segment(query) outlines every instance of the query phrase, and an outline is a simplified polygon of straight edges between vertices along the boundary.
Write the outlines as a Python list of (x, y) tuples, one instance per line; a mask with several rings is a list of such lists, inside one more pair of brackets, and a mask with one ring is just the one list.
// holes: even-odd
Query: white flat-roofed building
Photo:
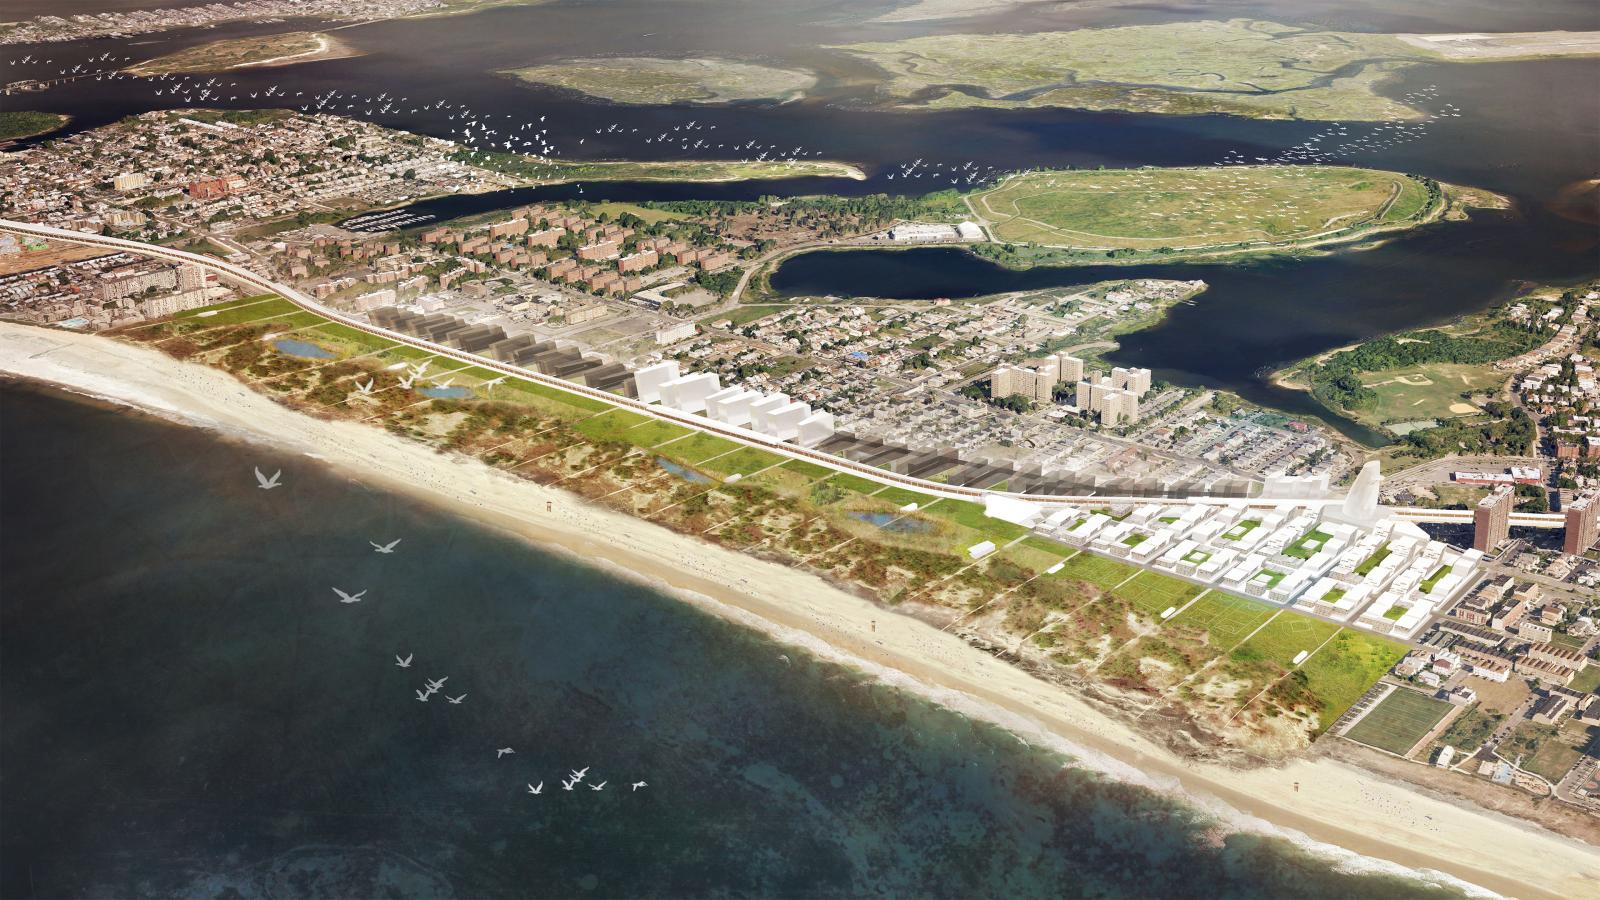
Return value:
[(645, 367), (635, 371), (634, 375), (637, 397), (642, 402), (651, 403), (660, 402), (660, 388), (662, 384), (679, 379), (680, 372), (678, 362), (668, 361)]
[(811, 415), (811, 407), (804, 402), (793, 401), (768, 413), (764, 418), (762, 430), (766, 433), (781, 440), (791, 440), (798, 436), (800, 423)]
[(791, 402), (787, 394), (779, 393), (765, 395), (760, 399), (753, 402), (750, 407), (750, 428), (763, 433), (767, 433), (767, 419), (773, 412), (786, 406)]
[(824, 411), (817, 411), (808, 416), (799, 423), (795, 442), (801, 446), (809, 447), (818, 445), (832, 437), (835, 431), (835, 421), (832, 413)]
[(706, 399), (706, 412), (708, 416), (723, 423), (737, 426), (749, 424), (750, 419), (750, 406), (765, 395), (759, 392), (740, 387), (730, 387), (716, 393)]
[(714, 373), (699, 373), (678, 378), (660, 385), (660, 404), (685, 412), (698, 413), (706, 410), (706, 399), (721, 390), (720, 377)]

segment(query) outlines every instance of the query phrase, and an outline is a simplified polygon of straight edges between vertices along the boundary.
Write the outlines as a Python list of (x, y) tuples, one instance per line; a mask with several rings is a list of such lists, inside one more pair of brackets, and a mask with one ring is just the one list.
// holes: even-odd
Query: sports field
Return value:
[(1402, 688), (1394, 691), (1345, 734), (1353, 740), (1398, 754), (1405, 754), (1453, 708), (1450, 703), (1437, 700), (1418, 692)]
[(1111, 595), (1127, 601), (1140, 610), (1150, 615), (1158, 616), (1168, 608), (1181, 607), (1204, 590), (1200, 586), (1148, 570), (1142, 570), (1138, 576), (1114, 589)]
[(1220, 167), (1032, 172), (1012, 176), (997, 187), (971, 196), (974, 207), (989, 223), (997, 240), (1064, 248), (1117, 250), (1196, 249), (1251, 242), (1286, 243), (1315, 242), (1352, 228), (1398, 222), (1423, 212), (1428, 190), (1418, 181), (1396, 173), (1348, 167), (1318, 166)]
[(1433, 419), (1446, 419), (1477, 413), (1480, 408), (1463, 398), (1462, 394), (1495, 391), (1505, 382), (1507, 376), (1490, 366), (1443, 363), (1365, 373), (1361, 376), (1363, 385), (1378, 393), (1378, 402), (1370, 408), (1353, 411), (1357, 417), (1379, 424), (1394, 422)]

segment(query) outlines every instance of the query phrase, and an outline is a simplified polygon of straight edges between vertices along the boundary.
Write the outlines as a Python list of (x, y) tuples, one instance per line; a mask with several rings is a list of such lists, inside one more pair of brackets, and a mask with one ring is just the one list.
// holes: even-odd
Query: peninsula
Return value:
[(192, 47), (137, 64), (126, 70), (131, 74), (143, 76), (222, 71), (252, 67), (276, 67), (316, 61), (354, 57), (365, 54), (333, 35), (322, 32), (291, 32), (287, 33), (221, 40)]

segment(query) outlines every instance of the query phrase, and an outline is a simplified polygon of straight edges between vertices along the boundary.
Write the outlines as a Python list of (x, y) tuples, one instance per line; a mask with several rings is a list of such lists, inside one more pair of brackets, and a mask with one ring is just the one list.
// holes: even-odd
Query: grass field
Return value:
[(1197, 585), (1148, 570), (1142, 570), (1138, 576), (1113, 590), (1112, 595), (1127, 601), (1135, 607), (1153, 616), (1158, 616), (1170, 607), (1181, 607), (1205, 589)]
[(1427, 191), (1418, 181), (1399, 174), (1354, 167), (1219, 167), (1029, 172), (1013, 176), (992, 190), (973, 195), (972, 202), (999, 240), (1075, 249), (1194, 249), (1253, 242), (1290, 243), (1313, 241), (1362, 224), (1381, 224), (1392, 207), (1419, 210)]
[(1385, 370), (1362, 374), (1362, 383), (1379, 395), (1376, 405), (1352, 411), (1353, 415), (1372, 424), (1450, 418), (1478, 413), (1480, 408), (1462, 397), (1464, 393), (1495, 392), (1506, 380), (1505, 373), (1496, 371), (1492, 366), (1436, 363), (1411, 368)]
[(1394, 691), (1345, 734), (1353, 740), (1397, 754), (1405, 754), (1453, 708), (1451, 704), (1405, 688), (1401, 688)]
[(752, 447), (742, 447), (733, 452), (707, 460), (703, 465), (707, 470), (725, 476), (736, 474), (746, 476), (781, 463), (784, 458), (775, 454)]
[(1389, 639), (1346, 628), (1306, 661), (1297, 672), (1305, 678), (1306, 689), (1321, 702), (1319, 731), (1325, 730), (1374, 684), (1406, 651), (1405, 645)]
[(1569, 719), (1560, 726), (1543, 725), (1529, 721), (1520, 724), (1499, 751), (1504, 758), (1514, 760), (1521, 756), (1521, 767), (1555, 782), (1559, 781), (1578, 760), (1594, 732), (1592, 727)]
[(1276, 663), (1288, 666), (1301, 651), (1314, 651), (1332, 635), (1339, 630), (1339, 625), (1319, 619), (1287, 612), (1278, 616), (1246, 642), (1245, 647)]
[(1140, 571), (1136, 568), (1086, 551), (1073, 557), (1066, 562), (1060, 573), (1062, 577), (1088, 582), (1109, 589), (1115, 587)]
[(1174, 625), (1184, 625), (1204, 629), (1209, 643), (1225, 651), (1237, 645), (1275, 613), (1275, 608), (1251, 599), (1212, 590), (1169, 621)]

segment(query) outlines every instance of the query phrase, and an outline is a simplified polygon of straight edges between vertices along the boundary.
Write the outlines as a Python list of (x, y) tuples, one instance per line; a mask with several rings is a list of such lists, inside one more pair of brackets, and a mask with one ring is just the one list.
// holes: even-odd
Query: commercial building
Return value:
[(1569, 502), (1565, 511), (1565, 533), (1563, 549), (1565, 553), (1577, 555), (1591, 549), (1600, 538), (1600, 491), (1591, 491)]
[(1474, 527), (1473, 548), (1483, 552), (1491, 552), (1508, 539), (1510, 513), (1515, 501), (1513, 488), (1508, 484), (1501, 484), (1479, 501), (1474, 512)]

